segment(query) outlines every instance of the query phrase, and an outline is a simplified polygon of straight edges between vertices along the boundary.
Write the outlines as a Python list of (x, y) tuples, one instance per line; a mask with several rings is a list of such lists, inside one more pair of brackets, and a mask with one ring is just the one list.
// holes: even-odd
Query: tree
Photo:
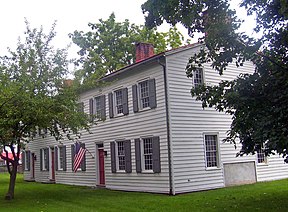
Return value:
[(238, 31), (242, 21), (236, 17), (235, 11), (229, 9), (229, 0), (207, 0), (195, 1), (173, 0), (148, 0), (142, 6), (143, 11), (146, 15), (146, 24), (151, 27), (159, 25), (165, 20), (171, 24), (181, 23), (186, 27), (191, 35), (197, 31), (206, 35), (199, 39), (206, 45), (198, 54), (192, 55), (187, 66), (187, 76), (191, 77), (196, 67), (207, 62), (211, 62), (213, 68), (221, 74), (229, 64), (234, 63), (240, 68), (245, 61), (253, 61), (256, 71), (252, 74), (243, 74), (233, 81), (223, 81), (217, 86), (204, 86), (191, 90), (192, 96), (196, 96), (196, 100), (201, 100), (203, 107), (214, 107), (219, 111), (223, 111), (232, 115), (233, 120), (226, 139), (224, 140), (236, 144), (237, 140), (243, 145), (238, 155), (249, 154), (263, 148), (266, 155), (278, 153), (284, 157), (288, 163), (288, 74), (288, 26), (288, 2), (281, 0), (262, 1), (258, 0), (243, 0), (240, 6), (246, 8), (247, 14), (256, 16), (256, 26), (254, 30), (259, 36), (258, 40)]
[[(42, 29), (31, 29), (27, 21), (26, 22), (25, 40), (19, 40), (15, 51), (9, 50), (9, 55), (0, 58), (0, 149), (6, 151), (1, 156), (7, 163), (7, 168), (10, 175), (10, 181), (6, 199), (14, 199), (14, 194), (15, 182), (17, 174), (17, 168), (19, 161), (20, 152), (30, 140), (34, 138), (39, 130), (48, 129), (48, 132), (58, 140), (66, 136), (70, 139), (75, 135), (79, 136), (79, 129), (88, 127), (88, 120), (84, 113), (78, 110), (78, 99), (77, 90), (73, 85), (69, 86), (63, 82), (68, 73), (67, 67), (68, 63), (66, 49), (55, 49), (51, 46), (51, 42), (55, 36), (55, 23), (49, 33), (45, 34)], [(13, 156), (12, 160), (8, 156), (8, 150), (10, 149)]]
[(77, 79), (83, 84), (89, 87), (94, 86), (97, 79), (106, 74), (110, 73), (134, 62), (135, 62), (135, 43), (140, 42), (147, 42), (153, 44), (156, 52), (157, 53), (164, 51), (169, 47), (171, 48), (175, 48), (181, 45), (184, 39), (181, 33), (173, 26), (168, 32), (157, 32), (156, 29), (149, 29), (141, 25), (131, 24), (127, 19), (123, 22), (116, 22), (114, 13), (112, 13), (107, 20), (100, 19), (98, 23), (89, 23), (88, 25), (92, 30), (88, 32), (76, 31), (70, 34), (73, 42), (81, 48), (78, 53), (81, 57), (76, 62), (77, 65), (81, 65), (81, 68), (77, 70), (75, 74)]

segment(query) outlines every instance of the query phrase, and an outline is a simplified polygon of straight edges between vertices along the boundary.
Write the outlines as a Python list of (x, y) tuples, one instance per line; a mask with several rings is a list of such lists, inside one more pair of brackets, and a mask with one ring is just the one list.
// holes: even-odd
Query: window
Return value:
[(147, 137), (140, 139), (135, 139), (135, 148), (136, 168), (136, 173), (147, 172), (161, 173), (160, 152), (160, 138), (156, 136), (157, 137)]
[(47, 148), (43, 148), (45, 149), (40, 149), (40, 170), (44, 171), (48, 171), (49, 169), (49, 149)]
[(209, 168), (214, 167), (218, 167), (218, 149), (217, 135), (205, 135), (205, 147), (206, 163), (206, 167)]
[(264, 152), (263, 147), (259, 147), (257, 150), (257, 160), (258, 164), (266, 164), (267, 162), (267, 157), (266, 157)]
[(55, 156), (56, 164), (55, 162), (56, 166), (56, 170), (61, 170), (66, 171), (66, 146), (57, 146), (59, 147), (55, 147)]
[(108, 94), (109, 108), (109, 117), (112, 118), (115, 116), (118, 116), (125, 115), (129, 114), (128, 101), (128, 89), (126, 88), (122, 88), (124, 89), (119, 89), (113, 92)]
[(197, 68), (197, 69), (193, 71), (193, 79), (192, 77), (193, 81), (193, 86), (196, 87), (197, 87), (203, 84), (204, 83), (203, 78), (203, 69), (199, 68)]
[(144, 81), (139, 83), (139, 91), (140, 107), (143, 109), (149, 107), (149, 93), (148, 84), (148, 80)]
[(144, 165), (144, 170), (153, 170), (153, 166), (152, 149), (152, 138), (144, 138), (143, 141), (143, 155), (144, 159), (143, 157)]
[(142, 110), (148, 108), (153, 109), (151, 108), (156, 108), (157, 104), (156, 103), (156, 88), (155, 79), (150, 79), (148, 80), (142, 81), (132, 86), (133, 106), (133, 111), (135, 112), (139, 112), (139, 110)]
[(97, 119), (100, 120), (105, 120), (106, 118), (106, 102), (105, 95), (101, 95), (103, 96), (99, 96), (95, 97), (95, 114)]
[(119, 114), (123, 114), (123, 99), (122, 90), (118, 90), (114, 92), (115, 96), (115, 101), (116, 111), (115, 109), (116, 115)]
[(22, 153), (22, 157), (21, 161), (22, 159), (22, 164), (25, 171), (30, 171), (30, 160), (31, 152), (29, 151), (23, 151)]
[(111, 159), (111, 169), (112, 173), (116, 173), (118, 171), (122, 172), (131, 173), (132, 172), (131, 155), (131, 141), (129, 140), (125, 140), (121, 141), (113, 142), (110, 143)]
[(118, 170), (125, 170), (125, 157), (124, 142), (122, 141), (118, 142), (117, 143), (117, 148), (118, 164)]

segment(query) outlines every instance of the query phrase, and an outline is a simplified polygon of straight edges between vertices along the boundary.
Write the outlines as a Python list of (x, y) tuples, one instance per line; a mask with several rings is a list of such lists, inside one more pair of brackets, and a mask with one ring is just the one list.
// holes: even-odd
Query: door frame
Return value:
[(99, 150), (103, 150), (104, 152), (104, 143), (102, 142), (98, 142), (100, 143), (95, 143), (95, 147), (96, 149), (95, 154), (96, 152), (95, 157), (96, 155), (95, 160), (96, 176), (96, 185), (100, 187), (105, 187), (106, 183), (105, 166), (105, 154), (104, 157), (104, 184), (100, 184), (100, 171), (99, 158), (100, 154), (99, 156)]

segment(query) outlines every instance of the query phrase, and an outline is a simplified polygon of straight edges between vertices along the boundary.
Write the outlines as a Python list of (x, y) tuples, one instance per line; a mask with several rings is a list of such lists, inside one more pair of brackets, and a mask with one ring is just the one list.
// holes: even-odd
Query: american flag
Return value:
[(80, 166), (84, 156), (86, 152), (86, 148), (81, 147), (81, 143), (76, 142), (74, 146), (75, 148), (75, 152), (74, 161), (73, 168), (74, 172), (78, 172), (77, 171)]

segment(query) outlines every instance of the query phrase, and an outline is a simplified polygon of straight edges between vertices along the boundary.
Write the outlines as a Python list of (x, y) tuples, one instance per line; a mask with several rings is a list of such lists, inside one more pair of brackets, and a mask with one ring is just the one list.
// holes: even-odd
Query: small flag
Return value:
[(73, 168), (74, 172), (78, 172), (77, 171), (80, 166), (84, 156), (86, 152), (86, 148), (83, 148), (81, 145), (81, 143), (76, 142), (74, 146), (75, 146), (75, 152), (74, 161)]

